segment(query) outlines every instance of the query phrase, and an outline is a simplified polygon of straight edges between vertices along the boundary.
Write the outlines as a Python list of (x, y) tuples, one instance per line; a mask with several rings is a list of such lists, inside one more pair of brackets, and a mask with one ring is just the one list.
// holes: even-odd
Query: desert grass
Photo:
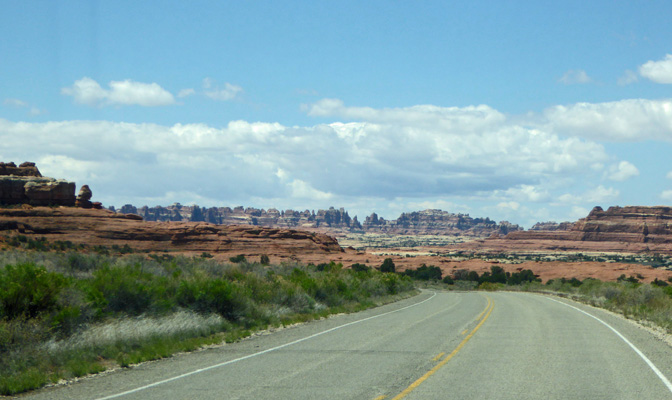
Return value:
[(595, 279), (587, 279), (583, 281), (562, 279), (543, 284), (536, 282), (515, 286), (499, 287), (506, 290), (519, 290), (553, 294), (571, 298), (571, 299), (615, 312), (645, 325), (661, 328), (668, 333), (672, 333), (672, 286), (668, 286), (663, 281), (653, 284), (622, 280), (615, 282), (606, 282)]
[(175, 257), (168, 255), (150, 258), (140, 254), (120, 256), (67, 252), (11, 251), (0, 251), (0, 394), (10, 395), (115, 367), (126, 367), (140, 362), (168, 357), (177, 352), (190, 351), (206, 346), (239, 340), (258, 330), (321, 318), (333, 313), (350, 312), (373, 306), (383, 299), (413, 292), (414, 286), (410, 278), (391, 273), (382, 273), (373, 269), (354, 271), (335, 263), (315, 265), (283, 264), (271, 266), (245, 262), (221, 263), (207, 257)]

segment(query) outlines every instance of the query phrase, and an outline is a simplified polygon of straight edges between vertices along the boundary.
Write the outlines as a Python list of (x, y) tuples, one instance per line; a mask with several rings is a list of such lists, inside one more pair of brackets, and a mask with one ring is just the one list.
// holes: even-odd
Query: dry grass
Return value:
[(169, 315), (160, 317), (148, 316), (141, 316), (133, 318), (120, 318), (101, 323), (94, 324), (63, 340), (51, 340), (44, 344), (44, 349), (52, 353), (88, 348), (103, 347), (123, 342), (129, 343), (140, 342), (151, 338), (166, 337), (182, 337), (205, 336), (220, 330), (227, 320), (216, 314), (212, 314), (205, 316), (185, 309)]

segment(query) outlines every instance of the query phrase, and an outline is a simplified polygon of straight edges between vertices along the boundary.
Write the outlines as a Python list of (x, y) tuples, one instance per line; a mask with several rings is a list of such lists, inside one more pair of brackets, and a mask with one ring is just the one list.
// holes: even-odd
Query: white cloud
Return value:
[(623, 76), (618, 79), (617, 83), (621, 86), (629, 85), (638, 81), (638, 77), (636, 73), (630, 70), (626, 70)]
[[(70, 178), (78, 168), (94, 171), (99, 184), (113, 197), (142, 195), (147, 198), (164, 196), (167, 191), (200, 193), (204, 198), (238, 199), (292, 197), (309, 199), (376, 198), (381, 199), (406, 198), (407, 202), (458, 196), (490, 196), (495, 190), (507, 194), (497, 202), (542, 202), (550, 196), (547, 189), (539, 186), (539, 182), (573, 182), (572, 177), (592, 172), (598, 179), (602, 172), (596, 164), (605, 163), (609, 158), (600, 144), (575, 138), (563, 138), (539, 129), (531, 129), (509, 122), (504, 115), (487, 106), (456, 108), (422, 106), (394, 109), (363, 109), (340, 106), (340, 112), (349, 115), (366, 114), (368, 119), (358, 122), (323, 124), (306, 127), (286, 127), (277, 123), (254, 123), (233, 120), (224, 129), (201, 124), (180, 124), (169, 126), (98, 121), (69, 121), (35, 124), (0, 121), (0, 142), (14, 152), (4, 157), (33, 160), (54, 156), (81, 161), (96, 160), (93, 164), (58, 171), (57, 177)], [(56, 170), (57, 163), (51, 161), (48, 168)]]
[(509, 201), (511, 202), (501, 202), (497, 204), (497, 208), (498, 208), (503, 211), (517, 211), (520, 207), (520, 203), (513, 201)]
[(672, 179), (672, 171), (669, 171), (666, 175), (666, 176), (668, 179)]
[(3, 105), (17, 108), (28, 109), (29, 115), (34, 116), (40, 115), (45, 113), (45, 111), (33, 106), (22, 100), (13, 98), (7, 98), (3, 100)]
[(639, 67), (639, 71), (640, 75), (656, 83), (668, 84), (672, 84), (672, 54), (667, 54), (663, 60), (655, 61), (648, 61)]
[(577, 84), (585, 84), (590, 83), (593, 81), (584, 70), (579, 69), (577, 70), (569, 70), (563, 74), (563, 76), (558, 81), (566, 85)]
[(27, 103), (21, 100), (13, 98), (7, 98), (3, 100), (3, 105), (22, 108), (24, 107), (28, 107)]
[(243, 91), (242, 87), (226, 82), (223, 88), (219, 87), (211, 78), (205, 78), (203, 81), (204, 94), (208, 97), (214, 100), (227, 101), (232, 100), (238, 96)]
[(672, 190), (666, 190), (662, 192), (661, 191), (660, 197), (661, 199), (669, 201), (672, 201)]
[(572, 194), (568, 193), (558, 196), (557, 199), (556, 205), (576, 204), (581, 204), (588, 203), (592, 204), (610, 202), (618, 198), (620, 194), (618, 190), (611, 188), (607, 188), (601, 185), (588, 190), (581, 194)]
[(85, 76), (84, 78), (78, 80), (70, 87), (62, 88), (61, 93), (65, 95), (72, 96), (77, 103), (93, 106), (97, 105), (108, 97), (108, 92), (104, 89), (94, 80)]
[(630, 99), (613, 102), (599, 103), (578, 103), (568, 106), (555, 106), (543, 111), (547, 122), (544, 128), (550, 132), (571, 136), (579, 136), (596, 139), (617, 141), (672, 140), (672, 99), (659, 100)]
[(347, 107), (340, 99), (323, 99), (311, 104), (303, 104), (302, 108), (309, 116), (324, 117), (339, 117), (352, 120), (390, 124), (400, 124), (429, 129), (444, 129), (454, 132), (458, 129), (470, 131), (479, 130), (494, 126), (500, 126), (506, 122), (506, 115), (486, 105), (459, 107), (442, 107), (431, 105), (419, 105), (402, 108), (394, 108), (376, 109), (369, 107)]
[(92, 106), (129, 105), (137, 105), (149, 107), (170, 105), (176, 103), (172, 94), (164, 89), (156, 83), (148, 83), (136, 82), (131, 80), (117, 81), (111, 81), (109, 84), (109, 89), (102, 88), (99, 83), (89, 77), (84, 77), (73, 84), (72, 86), (61, 89), (61, 93), (68, 96), (72, 96), (77, 103)]
[(606, 188), (600, 185), (595, 188), (586, 192), (584, 196), (584, 202), (593, 203), (602, 203), (611, 202), (617, 199), (620, 195), (620, 191), (613, 188)]
[(334, 196), (330, 193), (324, 192), (316, 189), (306, 182), (299, 180), (293, 180), (290, 185), (291, 191), (291, 196), (295, 198), (303, 198), (319, 200), (324, 200), (332, 198)]
[(590, 212), (590, 210), (586, 208), (578, 206), (573, 206), (569, 214), (571, 222), (572, 221), (578, 220), (578, 219), (587, 217)]
[(614, 165), (610, 167), (608, 178), (615, 181), (624, 181), (632, 177), (639, 175), (639, 171), (634, 165), (627, 161), (621, 161), (618, 165)]
[(506, 198), (510, 198), (514, 199), (518, 201), (531, 202), (540, 202), (547, 201), (550, 197), (550, 193), (546, 190), (540, 190), (539, 188), (532, 185), (523, 184), (515, 187), (510, 188), (504, 191), (496, 191), (494, 194), (495, 197), (502, 196)]
[(177, 96), (180, 98), (182, 98), (190, 96), (195, 94), (196, 93), (194, 89), (193, 88), (189, 88), (187, 89), (183, 89), (179, 91)]

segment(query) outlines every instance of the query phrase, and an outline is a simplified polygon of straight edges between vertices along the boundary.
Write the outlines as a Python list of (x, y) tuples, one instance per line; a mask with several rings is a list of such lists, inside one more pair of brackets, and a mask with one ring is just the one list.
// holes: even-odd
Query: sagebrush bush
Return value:
[(23, 316), (30, 318), (35, 318), (41, 313), (49, 312), (57, 308), (59, 292), (67, 285), (66, 279), (60, 274), (48, 272), (45, 268), (37, 266), (33, 263), (28, 262), (15, 265), (6, 265), (0, 272), (0, 319), (4, 318), (11, 319)]
[[(190, 257), (166, 255), (146, 257), (140, 254), (120, 256), (66, 252), (25, 252), (12, 250), (0, 252), (0, 394), (12, 394), (41, 386), (47, 382), (100, 371), (105, 360), (114, 359), (122, 366), (195, 348), (202, 344), (235, 340), (248, 334), (249, 329), (307, 320), (335, 312), (354, 310), (373, 303), (371, 299), (412, 290), (414, 285), (409, 277), (362, 268), (358, 270), (343, 269), (341, 264), (332, 263), (316, 266), (304, 266), (294, 263), (266, 266), (237, 257), (235, 264), (221, 263), (210, 257)], [(43, 245), (38, 240), (34, 246)]]

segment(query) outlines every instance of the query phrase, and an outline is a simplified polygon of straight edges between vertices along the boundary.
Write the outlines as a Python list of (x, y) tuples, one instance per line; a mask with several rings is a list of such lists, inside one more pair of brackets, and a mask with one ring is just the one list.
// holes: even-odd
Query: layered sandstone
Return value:
[(27, 204), (35, 206), (75, 206), (75, 183), (42, 176), (34, 163), (26, 162), (17, 167), (15, 164), (11, 163), (0, 163), (0, 205), (6, 205)]
[(516, 250), (525, 251), (550, 250), (573, 251), (643, 252), (672, 253), (672, 207), (662, 206), (647, 207), (643, 206), (630, 206), (624, 207), (614, 206), (605, 211), (600, 207), (595, 207), (586, 218), (581, 219), (565, 230), (536, 230), (512, 232), (505, 236), (468, 244), (464, 246), (474, 249), (487, 249), (493, 251)]
[(217, 225), (201, 222), (148, 222), (134, 214), (118, 214), (108, 210), (61, 207), (0, 208), (0, 235), (7, 236), (18, 234), (45, 238), (49, 241), (68, 241), (89, 246), (122, 246), (127, 245), (136, 250), (154, 252), (171, 251), (199, 253), (204, 252), (226, 254), (269, 255), (276, 259), (290, 258), (298, 254), (329, 254), (343, 252), (336, 240), (328, 236), (321, 234), (284, 229), (247, 226), (231, 226)]

